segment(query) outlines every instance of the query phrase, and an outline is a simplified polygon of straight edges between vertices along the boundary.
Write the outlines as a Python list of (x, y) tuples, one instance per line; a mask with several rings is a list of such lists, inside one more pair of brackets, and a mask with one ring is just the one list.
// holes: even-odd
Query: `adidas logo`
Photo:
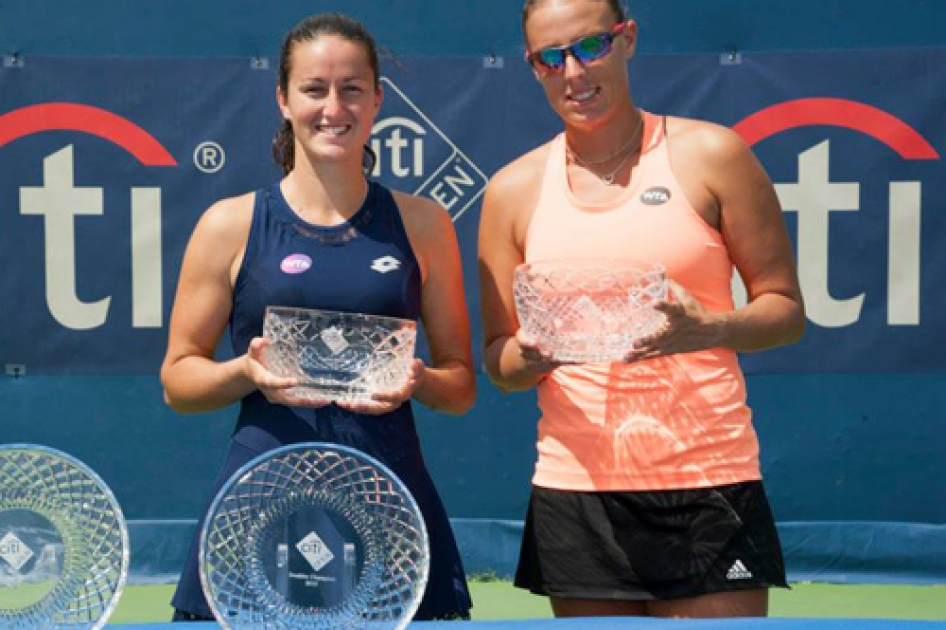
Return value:
[(741, 580), (750, 579), (754, 576), (752, 574), (741, 561), (737, 559), (727, 573), (725, 577), (729, 580)]

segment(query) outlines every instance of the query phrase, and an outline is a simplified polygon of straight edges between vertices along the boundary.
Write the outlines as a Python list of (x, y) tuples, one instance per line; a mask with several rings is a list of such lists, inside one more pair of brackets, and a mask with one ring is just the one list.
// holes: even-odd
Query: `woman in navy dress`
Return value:
[[(215, 203), (198, 222), (185, 253), (170, 326), (168, 350), (161, 372), (167, 403), (176, 411), (190, 413), (215, 410), (240, 402), (240, 413), (227, 458), (217, 480), (217, 489), (242, 465), (260, 454), (283, 445), (308, 441), (329, 442), (353, 447), (382, 461), (407, 485), (423, 513), (430, 538), (431, 570), (427, 588), (415, 619), (468, 619), (471, 603), (461, 562), (444, 508), (424, 464), (412, 413), (411, 400), (446, 413), (462, 414), (471, 407), (476, 393), (457, 239), (447, 212), (430, 200), (391, 191), (365, 177), (366, 144), (383, 99), (375, 44), (362, 24), (336, 13), (306, 18), (286, 35), (282, 48), (276, 96), (284, 121), (274, 144), (274, 153), (286, 176), (265, 189)], [(304, 400), (289, 394), (296, 381), (268, 372), (263, 358), (266, 342), (261, 336), (266, 305), (327, 309), (422, 320), (430, 352), (430, 366), (415, 358), (407, 384), (399, 390), (376, 394), (371, 402), (351, 404)], [(172, 602), (176, 620), (213, 619), (200, 587), (195, 541)], [(215, 361), (215, 347), (229, 324), (236, 359)]]

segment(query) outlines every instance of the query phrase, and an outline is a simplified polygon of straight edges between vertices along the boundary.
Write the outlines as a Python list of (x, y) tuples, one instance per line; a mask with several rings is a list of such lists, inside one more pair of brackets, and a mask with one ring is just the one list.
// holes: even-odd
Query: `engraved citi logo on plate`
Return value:
[(2, 558), (15, 570), (19, 572), (22, 568), (34, 555), (33, 551), (14, 534), (9, 531), (0, 541), (0, 558)]
[(314, 571), (319, 571), (334, 559), (334, 555), (329, 549), (322, 539), (313, 531), (312, 531), (295, 546), (311, 566)]
[(333, 355), (338, 355), (349, 347), (349, 343), (345, 338), (343, 330), (337, 326), (333, 326), (324, 330), (320, 333), (320, 337), (323, 342), (329, 349)]
[(443, 131), (439, 128), (388, 77), (382, 77), (385, 97), (381, 113), (373, 128), (370, 145), (378, 159), (371, 174), (390, 187), (433, 199), (449, 212), (454, 221), (458, 220), (484, 192), (488, 178)]

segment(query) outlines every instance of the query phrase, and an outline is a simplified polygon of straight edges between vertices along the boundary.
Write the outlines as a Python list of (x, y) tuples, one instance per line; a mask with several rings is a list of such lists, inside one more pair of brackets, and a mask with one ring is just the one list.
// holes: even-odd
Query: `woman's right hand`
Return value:
[(276, 375), (267, 368), (265, 360), (265, 352), (270, 343), (266, 338), (257, 337), (252, 340), (244, 357), (244, 372), (246, 376), (259, 390), (269, 402), (286, 406), (318, 408), (329, 405), (331, 400), (302, 398), (291, 394), (290, 390), (299, 385), (298, 379)]
[(551, 350), (541, 345), (521, 328), (518, 328), (514, 339), (519, 349), (520, 357), (526, 369), (530, 372), (544, 375), (563, 365), (567, 365), (567, 362), (556, 361)]

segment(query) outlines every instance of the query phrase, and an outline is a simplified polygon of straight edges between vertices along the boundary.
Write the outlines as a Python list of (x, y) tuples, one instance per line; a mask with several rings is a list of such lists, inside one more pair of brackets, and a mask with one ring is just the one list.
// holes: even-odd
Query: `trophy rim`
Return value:
[(514, 269), (515, 275), (530, 271), (541, 271), (546, 269), (550, 270), (564, 268), (579, 270), (586, 268), (607, 267), (617, 270), (626, 269), (645, 270), (667, 274), (666, 266), (661, 263), (633, 258), (595, 257), (582, 257), (578, 258), (553, 258), (524, 262), (517, 265)]
[(416, 320), (382, 315), (377, 315), (366, 313), (325, 309), (316, 309), (283, 305), (267, 305), (265, 310), (264, 321), (269, 319), (271, 313), (276, 314), (282, 311), (308, 314), (315, 315), (342, 316), (358, 320), (364, 320), (365, 323), (380, 322), (395, 324), (416, 329), (418, 324)]
[[(101, 630), (116, 609), (125, 587), (130, 567), (130, 547), (127, 523), (120, 505), (111, 489), (97, 472), (76, 457), (58, 449), (44, 445), (29, 443), (12, 443), (10, 444), (0, 444), (0, 459), (4, 454), (18, 451), (39, 453), (52, 456), (74, 467), (89, 479), (106, 500), (114, 512), (121, 540), (121, 565), (115, 587), (98, 619), (90, 623), (89, 630)], [(24, 610), (30, 610), (56, 593), (56, 586), (41, 599)], [(57, 584), (62, 582), (63, 575), (57, 578)], [(74, 578), (69, 582), (75, 582)], [(74, 520), (69, 518), (64, 520)]]
[[(226, 630), (243, 630), (239, 627), (234, 626), (217, 608), (212, 587), (204, 567), (208, 552), (207, 545), (208, 536), (213, 522), (212, 516), (232, 488), (239, 483), (242, 478), (264, 461), (277, 458), (296, 451), (333, 451), (342, 453), (375, 467), (395, 484), (406, 501), (412, 513), (416, 515), (425, 557), (429, 559), (430, 545), (429, 536), (424, 518), (417, 501), (402, 480), (385, 464), (370, 455), (352, 447), (326, 442), (300, 442), (271, 449), (255, 457), (235, 471), (216, 494), (207, 511), (200, 531), (198, 555), (199, 576), (203, 593), (217, 622)], [(410, 623), (421, 603), (429, 577), (430, 568), (428, 560), (418, 582), (419, 586), (411, 603), (393, 630), (402, 630)]]

